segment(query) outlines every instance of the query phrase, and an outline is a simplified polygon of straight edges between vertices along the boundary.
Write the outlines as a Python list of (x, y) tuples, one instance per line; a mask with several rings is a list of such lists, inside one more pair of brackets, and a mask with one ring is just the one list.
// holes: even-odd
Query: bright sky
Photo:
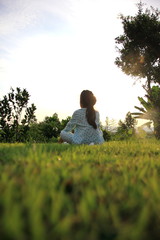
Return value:
[[(45, 116), (51, 116), (56, 112), (60, 118), (65, 118), (72, 115), (73, 111), (79, 108), (79, 96), (81, 91), (85, 89), (91, 90), (97, 98), (96, 110), (99, 110), (102, 123), (106, 118), (118, 120), (123, 120), (128, 111), (135, 111), (134, 106), (139, 104), (137, 97), (145, 94), (142, 88), (142, 83), (135, 82), (133, 78), (125, 75), (114, 63), (115, 59), (118, 55), (115, 49), (115, 38), (123, 33), (122, 25), (118, 16), (121, 12), (124, 15), (135, 15), (137, 12), (136, 4), (140, 1), (132, 0), (44, 0), (0, 0), (0, 99), (9, 92), (11, 87), (26, 88), (31, 96), (31, 102), (37, 106), (36, 115), (39, 121), (43, 121)], [(147, 7), (153, 6), (160, 9), (160, 0), (143, 0)]]

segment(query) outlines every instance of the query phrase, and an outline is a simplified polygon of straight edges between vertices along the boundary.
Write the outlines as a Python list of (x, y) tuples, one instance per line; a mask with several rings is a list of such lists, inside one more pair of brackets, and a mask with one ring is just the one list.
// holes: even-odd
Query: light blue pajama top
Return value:
[[(82, 108), (77, 110), (73, 113), (71, 120), (67, 123), (67, 124), (65, 128), (61, 131), (60, 135), (64, 142), (67, 142), (73, 144), (88, 144), (92, 143), (96, 144), (100, 144), (104, 142), (102, 130), (101, 132), (100, 127), (99, 113), (100, 112), (96, 111), (96, 119), (95, 121), (97, 125), (97, 129), (95, 129), (87, 122), (86, 115), (86, 108)], [(74, 130), (74, 133), (72, 133), (72, 130)]]

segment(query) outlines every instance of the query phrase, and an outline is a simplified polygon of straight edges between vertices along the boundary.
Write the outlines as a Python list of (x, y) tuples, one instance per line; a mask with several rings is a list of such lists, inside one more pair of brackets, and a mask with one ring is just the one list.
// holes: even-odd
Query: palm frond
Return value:
[(150, 102), (145, 101), (142, 97), (138, 97), (138, 99), (143, 107), (147, 110), (148, 110), (152, 107)]
[(136, 111), (135, 113), (131, 113), (134, 117), (136, 119), (142, 119), (151, 120), (151, 118), (149, 114), (147, 113), (149, 112), (141, 113), (138, 112), (138, 114)]
[(146, 113), (146, 110), (144, 108), (140, 107), (134, 106), (136, 109), (144, 113)]

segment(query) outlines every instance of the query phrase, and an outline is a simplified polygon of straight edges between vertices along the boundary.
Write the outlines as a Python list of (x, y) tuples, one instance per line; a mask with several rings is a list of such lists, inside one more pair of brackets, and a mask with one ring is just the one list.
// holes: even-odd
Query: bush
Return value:
[(112, 137), (112, 136), (111, 132), (108, 131), (104, 129), (102, 130), (103, 134), (103, 137), (105, 141), (110, 141)]

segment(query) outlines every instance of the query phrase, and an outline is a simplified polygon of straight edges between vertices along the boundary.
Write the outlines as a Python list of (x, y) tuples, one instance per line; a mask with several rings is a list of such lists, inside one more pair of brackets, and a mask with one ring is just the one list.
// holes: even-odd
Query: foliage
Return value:
[(120, 126), (117, 129), (117, 133), (116, 133), (119, 137), (120, 140), (128, 138), (134, 135), (135, 133), (135, 129), (136, 121), (134, 117), (132, 117), (132, 115), (129, 111), (126, 115), (124, 122), (120, 120), (118, 124)]
[(136, 16), (128, 16), (126, 17), (122, 15), (120, 17), (122, 22), (124, 33), (115, 39), (117, 44), (120, 56), (116, 58), (115, 64), (122, 69), (123, 72), (134, 77), (142, 78), (146, 78), (146, 85), (149, 90), (151, 82), (156, 83), (160, 83), (160, 60), (159, 56), (160, 52), (160, 23), (159, 19), (160, 13), (158, 9), (151, 8), (151, 10), (147, 9), (143, 12), (143, 3), (140, 2), (138, 5), (138, 12)]
[(90, 240), (104, 239), (119, 240), (127, 239), (132, 240), (150, 239), (158, 240), (160, 235), (160, 220), (159, 216), (160, 208), (160, 193), (159, 189), (160, 181), (160, 152), (159, 141), (154, 140), (127, 141), (110, 142), (95, 146), (90, 146), (84, 145), (78, 146), (61, 144), (0, 144), (0, 225), (0, 233), (1, 239), (29, 239), (48, 240), (52, 239), (61, 240), (68, 240), (72, 239), (77, 240), (85, 239)]
[(53, 137), (57, 138), (59, 136), (60, 132), (60, 128), (61, 128), (60, 126), (61, 124), (57, 113), (54, 113), (52, 117), (45, 117), (44, 121), (40, 123), (40, 127), (42, 131), (44, 136), (48, 139), (52, 138)]
[(0, 121), (1, 135), (4, 140), (4, 141), (8, 142), (17, 141), (21, 141), (25, 134), (25, 132), (30, 124), (35, 121), (36, 121), (35, 112), (36, 108), (34, 104), (31, 104), (31, 107), (28, 107), (29, 98), (29, 94), (26, 89), (20, 90), (22, 89), (18, 88), (17, 87), (15, 91), (12, 87), (10, 92), (6, 95), (4, 97), (0, 102)]
[(57, 113), (54, 113), (52, 117), (45, 117), (44, 121), (37, 123), (36, 121), (35, 112), (36, 108), (34, 104), (31, 104), (31, 107), (28, 107), (28, 104), (30, 96), (26, 89), (21, 90), (21, 89), (17, 87), (15, 91), (12, 87), (11, 91), (6, 95), (4, 97), (0, 102), (0, 142), (48, 142), (53, 141), (51, 142), (56, 142), (61, 130), (65, 127), (67, 123), (70, 120), (70, 116), (65, 119), (59, 120)]
[(66, 125), (70, 119), (70, 117), (68, 117), (65, 119), (63, 119), (60, 121), (57, 113), (54, 113), (52, 117), (45, 117), (44, 121), (37, 123), (35, 123), (31, 125), (27, 135), (27, 138), (29, 142), (57, 142), (60, 132)]
[(107, 141), (111, 140), (112, 136), (111, 132), (107, 130), (104, 128), (102, 128), (103, 137), (105, 141)]
[(155, 135), (159, 140), (160, 138), (160, 87), (158, 86), (153, 86), (150, 90), (146, 96), (147, 98), (147, 100), (141, 97), (138, 97), (139, 100), (142, 107), (138, 107), (136, 106), (134, 107), (140, 111), (140, 112), (137, 113), (137, 112), (131, 114), (137, 118), (149, 120), (151, 120), (145, 124), (149, 125), (148, 126), (153, 122), (154, 125)]
[(138, 98), (140, 102), (143, 107), (135, 107), (141, 112), (136, 115), (140, 118), (152, 120), (154, 123), (155, 134), (158, 139), (160, 139), (160, 106), (159, 102), (160, 98), (159, 87), (157, 86), (153, 86), (153, 84), (160, 84), (160, 33), (160, 11), (152, 7), (144, 11), (142, 1), (138, 5), (138, 13), (134, 17), (130, 16), (124, 17), (122, 14), (120, 18), (121, 18), (124, 31), (124, 34), (116, 38), (116, 43), (119, 47), (118, 49), (120, 56), (116, 58), (115, 64), (122, 69), (123, 72), (134, 77), (143, 78), (147, 81), (143, 87), (147, 93), (147, 102), (141, 97)]
[(42, 129), (41, 128), (41, 124), (39, 123), (33, 123), (30, 127), (27, 133), (26, 139), (28, 143), (29, 142), (43, 143), (47, 142), (47, 140), (43, 133)]

